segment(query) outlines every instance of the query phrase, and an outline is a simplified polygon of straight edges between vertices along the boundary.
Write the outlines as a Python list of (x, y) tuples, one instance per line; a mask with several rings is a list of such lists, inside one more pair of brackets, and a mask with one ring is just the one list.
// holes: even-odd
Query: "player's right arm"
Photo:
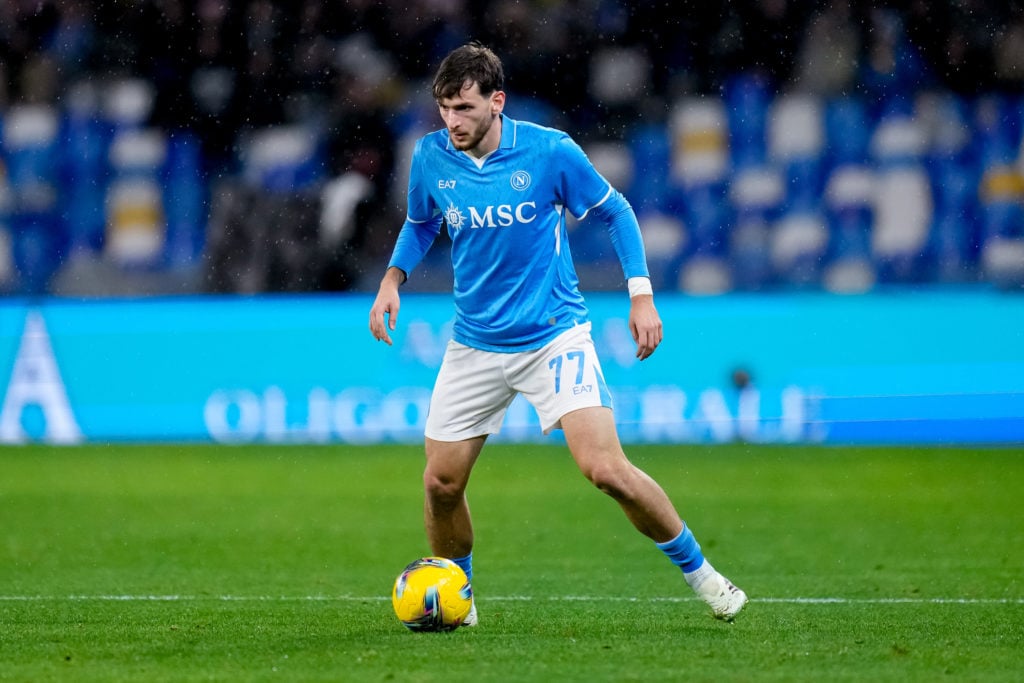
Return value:
[(370, 330), (376, 340), (392, 345), (392, 340), (388, 332), (396, 329), (400, 304), (399, 288), (406, 278), (406, 273), (399, 268), (391, 266), (386, 271), (381, 283), (375, 300), (370, 312)]
[(387, 269), (379, 287), (378, 293), (370, 312), (370, 330), (375, 339), (391, 345), (392, 340), (388, 332), (396, 329), (400, 300), (398, 289), (429, 249), (440, 230), (442, 219), (427, 188), (422, 169), (422, 149), (424, 142), (422, 138), (416, 146), (410, 168), (407, 217), (398, 237)]

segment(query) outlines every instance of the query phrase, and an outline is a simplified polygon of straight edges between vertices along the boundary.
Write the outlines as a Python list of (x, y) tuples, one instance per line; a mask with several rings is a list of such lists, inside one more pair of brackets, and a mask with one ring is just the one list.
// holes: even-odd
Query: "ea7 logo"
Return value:
[(515, 206), (508, 204), (489, 206), (479, 209), (475, 207), (468, 207), (470, 215), (470, 228), (479, 228), (510, 227), (514, 222), (523, 223), (532, 223), (536, 218), (536, 203), (531, 201), (521, 203)]
[(586, 385), (581, 385), (579, 384), (572, 387), (572, 393), (575, 395), (587, 394), (593, 392), (593, 385), (588, 384)]
[(438, 179), (438, 189), (455, 189), (456, 181), (452, 179), (448, 180), (442, 179)]

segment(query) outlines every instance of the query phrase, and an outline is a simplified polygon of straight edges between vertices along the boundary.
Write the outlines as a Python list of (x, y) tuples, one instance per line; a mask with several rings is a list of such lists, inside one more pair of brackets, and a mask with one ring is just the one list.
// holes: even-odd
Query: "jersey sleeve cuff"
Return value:
[(630, 298), (642, 295), (653, 295), (653, 290), (650, 278), (642, 276), (628, 277), (627, 284)]

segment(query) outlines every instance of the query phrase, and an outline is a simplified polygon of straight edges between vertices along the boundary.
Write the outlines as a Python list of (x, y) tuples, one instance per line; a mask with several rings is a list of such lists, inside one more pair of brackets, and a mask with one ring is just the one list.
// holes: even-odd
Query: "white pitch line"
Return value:
[[(202, 601), (243, 602), (357, 602), (390, 600), (390, 596), (312, 595), (303, 596), (187, 595), (79, 595), (62, 596), (48, 595), (0, 595), (0, 602), (91, 602), (198, 602)], [(923, 605), (927, 604), (950, 605), (1024, 605), (1024, 598), (855, 598), (833, 597), (756, 597), (749, 600), (753, 603), (777, 604), (840, 605)], [(485, 596), (485, 602), (682, 602), (698, 601), (697, 597), (656, 597), (646, 598), (611, 596), (550, 596), (542, 597), (521, 595), (517, 596)]]

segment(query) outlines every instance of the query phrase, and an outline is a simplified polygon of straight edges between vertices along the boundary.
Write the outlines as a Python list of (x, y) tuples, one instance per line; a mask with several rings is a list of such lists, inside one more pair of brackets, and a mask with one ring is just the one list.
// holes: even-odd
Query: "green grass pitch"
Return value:
[(392, 580), (407, 562), (427, 552), (421, 525), (421, 448), (401, 446), (181, 446), (0, 447), (0, 681), (1018, 681), (1024, 679), (1024, 456), (1022, 448), (977, 449), (727, 446), (653, 446), (628, 448), (631, 458), (664, 485), (716, 566), (748, 592), (752, 601), (734, 624), (717, 622), (695, 601), (675, 568), (628, 523), (613, 502), (586, 484), (561, 445), (513, 446), (494, 443), (486, 448), (471, 481), (470, 501), (476, 520), (475, 589), (482, 624), (445, 635), (406, 632), (390, 611)]

